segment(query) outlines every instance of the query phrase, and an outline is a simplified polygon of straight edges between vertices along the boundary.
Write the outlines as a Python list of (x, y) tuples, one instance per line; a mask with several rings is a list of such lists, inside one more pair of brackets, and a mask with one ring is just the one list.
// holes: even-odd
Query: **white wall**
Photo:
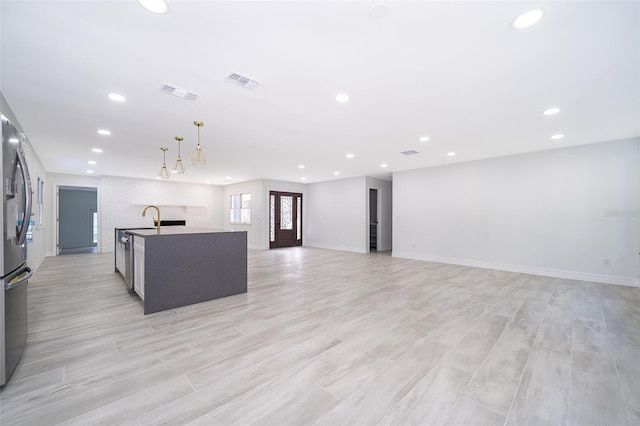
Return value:
[[(392, 249), (392, 203), (393, 199), (392, 194), (392, 182), (385, 180), (370, 177), (366, 177), (367, 190), (367, 194), (369, 194), (368, 189), (378, 189), (378, 202), (380, 211), (378, 213), (378, 229), (377, 240), (378, 251), (387, 251)], [(368, 227), (366, 232), (369, 232)]]
[(368, 211), (368, 192), (365, 176), (317, 183), (307, 185), (306, 214), (306, 238), (304, 245), (308, 246), (364, 253), (368, 252), (368, 228), (369, 224)]
[[(55, 191), (58, 186), (98, 187), (98, 212), (100, 225), (99, 248), (100, 252), (109, 252), (114, 250), (114, 227), (145, 227), (152, 226), (152, 218), (155, 214), (155, 210), (149, 210), (146, 217), (141, 216), (142, 211), (146, 205), (154, 204), (160, 208), (162, 220), (185, 219), (188, 226), (248, 230), (248, 248), (264, 250), (268, 248), (268, 194), (270, 190), (298, 192), (303, 193), (303, 201), (306, 186), (302, 184), (267, 180), (260, 180), (230, 185), (224, 187), (218, 186), (180, 183), (168, 181), (134, 179), (115, 177), (93, 177), (50, 173), (47, 193), (54, 194), (51, 202), (47, 203), (46, 218), (48, 225), (48, 255), (55, 255), (55, 234), (56, 206)], [(252, 193), (252, 225), (229, 224), (229, 194)]]
[(44, 198), (45, 213), (43, 226), (38, 224), (36, 215), (37, 207), (37, 187), (39, 178), (43, 180), (46, 184), (48, 179), (46, 171), (39, 158), (28, 142), (23, 147), (29, 171), (33, 197), (33, 202), (31, 218), (36, 224), (32, 229), (32, 241), (27, 244), (27, 263), (32, 269), (36, 269), (42, 262), (46, 256), (46, 238), (47, 232), (46, 209), (47, 203), (50, 203), (51, 197), (45, 187)]
[[(265, 218), (268, 220), (268, 216), (265, 215), (265, 209), (262, 207), (264, 203), (264, 191), (262, 181), (256, 180), (235, 184), (231, 184), (224, 187), (224, 199), (222, 203), (224, 207), (224, 218), (222, 227), (247, 231), (247, 242), (248, 248), (253, 249), (261, 250), (265, 249), (265, 234), (264, 229), (269, 226), (267, 221), (265, 226)], [(230, 224), (230, 196), (234, 194), (240, 194), (247, 193), (251, 194), (251, 224)]]
[(153, 226), (152, 218), (156, 215), (155, 210), (149, 210), (146, 217), (141, 216), (142, 211), (146, 205), (155, 204), (161, 209), (161, 220), (180, 219), (187, 220), (187, 226), (220, 228), (222, 224), (222, 187), (218, 186), (181, 183), (166, 181), (136, 179), (113, 177), (95, 177), (49, 173), (47, 191), (52, 197), (51, 202), (47, 203), (45, 211), (46, 223), (50, 224), (47, 229), (47, 256), (56, 255), (56, 226), (57, 204), (55, 194), (58, 186), (92, 187), (98, 189), (98, 218), (100, 225), (98, 247), (101, 252), (110, 252), (114, 250), (114, 227), (148, 227)]
[[(264, 250), (269, 249), (269, 192), (273, 191), (294, 192), (303, 194), (303, 245), (305, 244), (306, 208), (306, 202), (305, 195), (307, 185), (289, 182), (269, 180), (256, 180), (235, 184), (231, 184), (224, 187), (224, 200), (222, 204), (224, 205), (224, 223), (223, 227), (237, 229), (246, 230), (248, 235), (248, 247), (251, 249)], [(252, 203), (251, 220), (251, 224), (247, 225), (241, 224), (230, 224), (230, 194), (250, 193)]]
[(222, 200), (223, 188), (219, 186), (181, 183), (168, 181), (136, 179), (113, 177), (102, 177), (99, 193), (99, 214), (101, 214), (101, 239), (99, 243), (102, 252), (114, 251), (114, 227), (148, 227), (153, 226), (153, 219), (156, 215), (155, 209), (148, 210), (146, 218), (141, 216), (143, 210), (148, 204), (159, 206), (162, 220), (186, 220), (187, 226), (217, 228), (223, 227), (223, 217)]
[[(640, 213), (640, 140), (636, 139), (615, 141), (417, 170), (395, 173), (393, 183), (393, 200), (394, 223), (393, 256), (403, 257), (618, 284), (637, 285), (640, 272)], [(604, 259), (611, 259), (611, 266), (604, 266)]]

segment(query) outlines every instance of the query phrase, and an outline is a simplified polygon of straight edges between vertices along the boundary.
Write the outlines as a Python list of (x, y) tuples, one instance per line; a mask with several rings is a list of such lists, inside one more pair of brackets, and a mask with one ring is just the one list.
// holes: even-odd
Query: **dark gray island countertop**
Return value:
[(247, 231), (179, 226), (169, 226), (158, 229), (132, 229), (126, 231), (133, 236), (134, 256), (134, 263), (139, 270), (133, 274), (139, 279), (140, 292), (136, 291), (143, 299), (144, 313), (147, 314), (247, 292)]
[(127, 233), (143, 237), (154, 236), (176, 235), (197, 234), (228, 233), (245, 232), (247, 231), (244, 231), (229, 229), (205, 228), (201, 227), (175, 226), (166, 226), (159, 229), (136, 229), (126, 230)]

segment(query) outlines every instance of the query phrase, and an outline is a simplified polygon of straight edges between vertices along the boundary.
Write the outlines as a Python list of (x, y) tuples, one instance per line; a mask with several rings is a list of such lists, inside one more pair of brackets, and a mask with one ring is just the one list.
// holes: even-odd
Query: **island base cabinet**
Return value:
[(132, 234), (133, 271), (131, 275), (134, 279), (133, 290), (143, 300), (144, 314), (150, 314), (247, 292), (247, 232), (176, 226), (157, 229), (136, 229), (128, 231)]
[(144, 301), (145, 285), (145, 239), (140, 237), (133, 237), (134, 262), (133, 268), (134, 292), (137, 293)]

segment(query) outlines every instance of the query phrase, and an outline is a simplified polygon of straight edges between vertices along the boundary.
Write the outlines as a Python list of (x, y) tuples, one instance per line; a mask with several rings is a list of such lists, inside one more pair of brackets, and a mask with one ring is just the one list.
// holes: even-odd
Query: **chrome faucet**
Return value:
[(146, 207), (145, 207), (142, 213), (142, 217), (145, 217), (147, 210), (147, 209), (151, 208), (155, 208), (157, 212), (157, 216), (158, 216), (156, 224), (158, 233), (160, 230), (160, 211), (158, 207), (154, 205), (150, 205)]

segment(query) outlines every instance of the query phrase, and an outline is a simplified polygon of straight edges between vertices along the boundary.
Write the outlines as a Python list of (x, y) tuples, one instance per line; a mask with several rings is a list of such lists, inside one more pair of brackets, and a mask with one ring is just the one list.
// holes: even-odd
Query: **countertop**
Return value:
[(156, 228), (150, 229), (127, 229), (126, 232), (136, 236), (144, 237), (151, 236), (176, 235), (197, 234), (229, 233), (242, 232), (247, 232), (242, 230), (207, 228), (198, 227), (177, 226), (166, 226), (160, 228), (159, 232)]

